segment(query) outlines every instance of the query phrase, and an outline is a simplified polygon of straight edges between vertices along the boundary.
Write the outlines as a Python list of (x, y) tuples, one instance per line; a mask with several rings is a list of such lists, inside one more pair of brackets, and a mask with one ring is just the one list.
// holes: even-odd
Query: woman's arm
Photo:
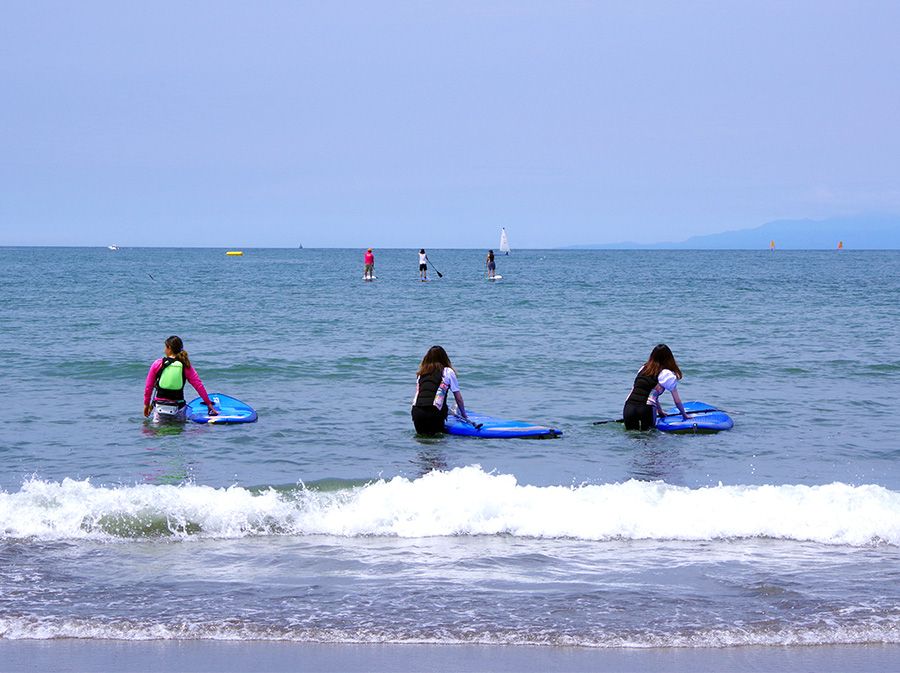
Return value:
[(205, 405), (208, 407), (209, 415), (218, 415), (218, 412), (215, 411), (213, 403), (210, 399), (206, 390), (199, 376), (194, 368), (190, 367), (185, 370), (185, 377), (188, 381), (201, 397)]
[(688, 420), (687, 412), (686, 412), (682, 402), (680, 396), (676, 387), (671, 390), (672, 397), (684, 420)]
[(162, 358), (154, 362), (150, 368), (145, 382), (144, 397), (144, 404), (143, 408), (144, 416), (148, 416), (151, 408), (151, 397), (153, 389), (155, 386), (157, 377), (162, 363)]
[(664, 392), (665, 388), (661, 385), (656, 385), (653, 389), (650, 396), (652, 403), (658, 417), (665, 418), (666, 414), (659, 400), (660, 395)]
[(468, 420), (467, 414), (455, 371), (451, 368), (447, 367), (443, 369), (441, 385), (446, 386), (454, 395), (457, 405), (458, 415), (463, 419)]
[(457, 390), (453, 392), (457, 405), (459, 414), (458, 415), (467, 420), (468, 419), (463, 399), (461, 392)]

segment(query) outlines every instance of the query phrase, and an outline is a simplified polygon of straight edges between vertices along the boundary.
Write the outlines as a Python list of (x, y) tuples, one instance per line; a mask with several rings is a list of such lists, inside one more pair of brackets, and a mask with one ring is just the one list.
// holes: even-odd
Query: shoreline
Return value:
[(706, 648), (596, 648), (525, 646), (385, 644), (332, 644), (273, 641), (221, 641), (199, 640), (128, 641), (72, 639), (45, 640), (0, 640), (3, 671), (88, 671), (125, 673), (151, 671), (217, 672), (222, 671), (418, 671), (440, 672), (511, 671), (710, 671), (735, 672), (768, 670), (865, 671), (896, 670), (900, 661), (900, 645), (842, 645)]

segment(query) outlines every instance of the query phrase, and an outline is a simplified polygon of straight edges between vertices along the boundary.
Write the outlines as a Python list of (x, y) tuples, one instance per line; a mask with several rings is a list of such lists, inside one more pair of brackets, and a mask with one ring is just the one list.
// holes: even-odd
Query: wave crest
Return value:
[(70, 479), (59, 482), (31, 479), (16, 493), (0, 493), (0, 537), (48, 540), (88, 538), (95, 539), (233, 537), (272, 535), (396, 536), (405, 538), (464, 535), (506, 535), (537, 538), (703, 540), (750, 538), (772, 538), (858, 546), (882, 543), (900, 546), (900, 494), (876, 485), (806, 485), (718, 486), (693, 489), (659, 482), (628, 481), (623, 483), (573, 486), (533, 486), (519, 484), (513, 475), (485, 473), (478, 465), (433, 473), (412, 480), (400, 477), (327, 493), (303, 488), (277, 489), (216, 488), (198, 485), (145, 485), (104, 487)]

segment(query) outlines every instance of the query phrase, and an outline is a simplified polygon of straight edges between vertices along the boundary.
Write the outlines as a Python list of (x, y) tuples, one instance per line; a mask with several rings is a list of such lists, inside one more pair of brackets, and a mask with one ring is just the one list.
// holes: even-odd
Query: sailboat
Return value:
[(506, 231), (505, 227), (501, 227), (500, 243), (499, 248), (500, 252), (505, 255), (509, 255), (510, 248)]
[(774, 240), (771, 240), (770, 243), (770, 250), (774, 251), (775, 249), (775, 244)]
[(839, 240), (837, 248), (838, 250), (842, 250), (843, 248), (843, 242)]

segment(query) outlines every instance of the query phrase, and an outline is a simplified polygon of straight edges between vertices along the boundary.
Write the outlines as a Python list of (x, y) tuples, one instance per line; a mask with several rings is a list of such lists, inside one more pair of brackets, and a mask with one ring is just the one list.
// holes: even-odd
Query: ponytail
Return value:
[(174, 335), (165, 340), (165, 345), (169, 347), (175, 359), (182, 363), (183, 367), (187, 369), (191, 368), (191, 364), (187, 352), (183, 347), (183, 343), (180, 337)]
[(187, 350), (182, 350), (173, 356), (184, 365), (184, 369), (190, 369), (192, 366), (189, 359)]

